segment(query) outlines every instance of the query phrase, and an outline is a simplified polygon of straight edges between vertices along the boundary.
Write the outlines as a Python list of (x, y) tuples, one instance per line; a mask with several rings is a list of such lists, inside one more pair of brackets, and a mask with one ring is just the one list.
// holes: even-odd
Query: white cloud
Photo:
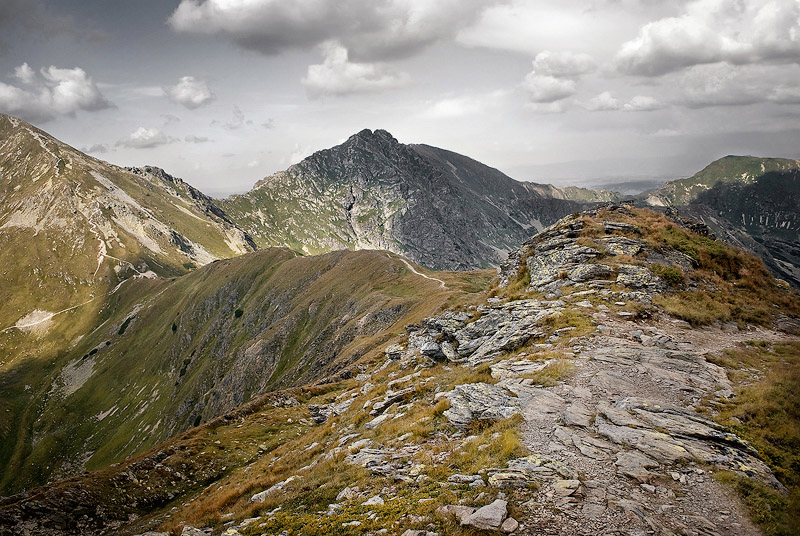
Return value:
[(310, 97), (315, 98), (327, 95), (341, 96), (350, 94), (380, 91), (397, 88), (407, 84), (409, 79), (407, 73), (390, 73), (384, 65), (373, 63), (353, 63), (348, 58), (348, 51), (341, 44), (334, 42), (327, 42), (320, 46), (324, 56), (323, 64), (312, 65), (308, 67), (307, 74), (302, 81)]
[(451, 119), (470, 116), (482, 113), (486, 114), (494, 113), (503, 100), (512, 93), (505, 90), (497, 90), (486, 93), (473, 95), (451, 96), (432, 102), (422, 111), (421, 116), (424, 117), (438, 119)]
[(481, 0), (391, 0), (246, 0), (182, 0), (170, 18), (169, 23), (175, 31), (181, 32), (224, 36), (244, 48), (268, 54), (275, 54), (290, 48), (310, 48), (329, 40), (338, 40), (359, 61), (384, 60), (410, 56), (436, 41), (454, 36), (457, 31), (473, 22), (488, 3)]
[(88, 147), (79, 149), (83, 152), (91, 154), (101, 154), (109, 152), (111, 149), (108, 144), (95, 144)]
[(659, 109), (663, 107), (661, 103), (656, 99), (650, 96), (636, 95), (629, 102), (624, 104), (622, 109), (625, 111), (651, 111)]
[(594, 71), (596, 67), (595, 61), (590, 55), (583, 53), (576, 53), (564, 51), (560, 52), (554, 52), (547, 50), (537, 54), (533, 62), (533, 68), (534, 72), (545, 75), (560, 77), (577, 77)]
[(589, 100), (585, 106), (588, 110), (595, 111), (608, 111), (619, 110), (621, 106), (619, 101), (612, 96), (610, 92), (606, 91)]
[(649, 76), (657, 76), (697, 65), (722, 62), (737, 64), (764, 62), (789, 62), (800, 63), (800, 3), (796, 0), (697, 0), (688, 4), (681, 16), (664, 18), (645, 24), (640, 30), (637, 37), (624, 43), (617, 54), (616, 61), (619, 69), (625, 73)]
[(96, 111), (114, 107), (103, 95), (94, 82), (83, 69), (77, 67), (72, 69), (64, 69), (53, 66), (42, 68), (37, 74), (25, 63), (16, 68), (12, 77), (22, 83), (23, 87), (11, 85), (0, 82), (0, 111), (34, 121), (48, 121), (60, 116), (74, 116), (77, 111)]
[(207, 137), (191, 135), (187, 135), (186, 137), (185, 135), (184, 141), (188, 143), (192, 143), (196, 144), (205, 143), (212, 141)]
[(287, 162), (291, 165), (298, 163), (313, 153), (313, 150), (308, 146), (300, 146), (299, 144), (295, 144), (294, 149), (290, 155)]
[(35, 83), (36, 79), (36, 73), (27, 63), (23, 63), (23, 64), (15, 68), (13, 76), (15, 78), (24, 84), (31, 85)]
[(591, 111), (614, 111), (619, 110), (632, 112), (633, 111), (652, 111), (662, 108), (661, 103), (656, 99), (650, 96), (636, 95), (629, 102), (625, 103), (620, 101), (612, 95), (609, 91), (605, 91), (589, 100), (583, 107)]
[(215, 96), (208, 86), (205, 81), (199, 80), (191, 76), (183, 76), (176, 85), (163, 88), (163, 92), (174, 102), (180, 104), (188, 109), (194, 109), (199, 107), (212, 101)]
[(553, 76), (536, 74), (536, 72), (531, 72), (525, 78), (522, 85), (523, 89), (527, 92), (529, 100), (535, 103), (550, 103), (564, 99), (573, 95), (576, 93), (576, 84), (574, 80), (570, 79), (558, 78)]
[(469, 97), (454, 97), (452, 98), (447, 98), (437, 101), (431, 105), (424, 115), (434, 118), (454, 118), (461, 117), (473, 114), (481, 110), (481, 107), (479, 102)]
[(117, 146), (139, 149), (152, 148), (171, 143), (175, 140), (158, 129), (154, 128), (140, 127), (128, 136), (118, 141)]

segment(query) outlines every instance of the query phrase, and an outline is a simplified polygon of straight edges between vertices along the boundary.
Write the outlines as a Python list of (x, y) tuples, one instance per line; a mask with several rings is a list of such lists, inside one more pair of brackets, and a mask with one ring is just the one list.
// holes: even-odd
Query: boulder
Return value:
[(459, 385), (444, 395), (450, 403), (450, 408), (444, 412), (445, 417), (449, 420), (452, 425), (462, 430), (467, 428), (474, 420), (497, 421), (508, 418), (519, 413), (518, 400), (502, 388), (493, 385), (480, 382), (476, 383)]
[(379, 505), (384, 505), (385, 503), (384, 499), (378, 495), (374, 495), (376, 496), (371, 497), (362, 503), (362, 506), (372, 506), (376, 505), (381, 506)]
[(395, 360), (400, 360), (404, 356), (405, 350), (402, 345), (398, 344), (390, 344), (385, 350), (386, 355), (388, 359)]
[(507, 516), (507, 502), (501, 499), (497, 499), (491, 503), (480, 508), (462, 520), (462, 525), (484, 530), (499, 530)]
[(451, 504), (439, 507), (436, 511), (438, 515), (445, 517), (453, 516), (461, 523), (472, 514), (476, 511), (476, 508), (462, 505)]

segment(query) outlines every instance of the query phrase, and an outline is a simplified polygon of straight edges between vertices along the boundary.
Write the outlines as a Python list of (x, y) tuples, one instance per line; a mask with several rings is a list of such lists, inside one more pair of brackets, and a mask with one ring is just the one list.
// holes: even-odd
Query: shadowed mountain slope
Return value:
[(295, 165), (258, 182), (250, 192), (219, 201), (224, 210), (262, 246), (283, 245), (307, 253), (318, 253), (338, 249), (384, 249), (399, 253), (425, 266), (436, 269), (471, 269), (496, 265), (530, 233), (581, 207), (580, 203), (564, 199), (566, 195), (550, 186), (515, 181), (497, 170), (458, 154), (424, 145), (403, 145), (384, 130), (363, 130), (338, 146), (317, 152)]

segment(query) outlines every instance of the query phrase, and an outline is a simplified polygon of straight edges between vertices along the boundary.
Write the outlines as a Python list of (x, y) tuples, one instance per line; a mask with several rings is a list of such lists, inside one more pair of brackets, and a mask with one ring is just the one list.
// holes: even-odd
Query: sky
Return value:
[(403, 143), (424, 143), (466, 154), (519, 180), (590, 186), (625, 180), (686, 177), (727, 153), (800, 158), (800, 0), (355, 0), (0, 0), (0, 112), (21, 117), (80, 150), (120, 166), (156, 165), (215, 196), (247, 191), (257, 180), (285, 168), (317, 150), (335, 145), (364, 128), (387, 130)]

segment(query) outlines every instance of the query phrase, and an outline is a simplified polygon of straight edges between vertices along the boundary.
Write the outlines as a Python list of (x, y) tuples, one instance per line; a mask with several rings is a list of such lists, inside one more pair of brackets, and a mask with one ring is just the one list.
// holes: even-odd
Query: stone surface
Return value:
[(453, 390), (445, 394), (451, 406), (443, 413), (449, 422), (460, 429), (466, 429), (474, 420), (496, 421), (508, 418), (519, 413), (518, 400), (501, 387), (481, 382), (456, 386)]
[(497, 499), (491, 503), (476, 510), (476, 511), (462, 519), (462, 525), (468, 526), (485, 530), (498, 530), (502, 525), (507, 516), (507, 502), (501, 499)]

